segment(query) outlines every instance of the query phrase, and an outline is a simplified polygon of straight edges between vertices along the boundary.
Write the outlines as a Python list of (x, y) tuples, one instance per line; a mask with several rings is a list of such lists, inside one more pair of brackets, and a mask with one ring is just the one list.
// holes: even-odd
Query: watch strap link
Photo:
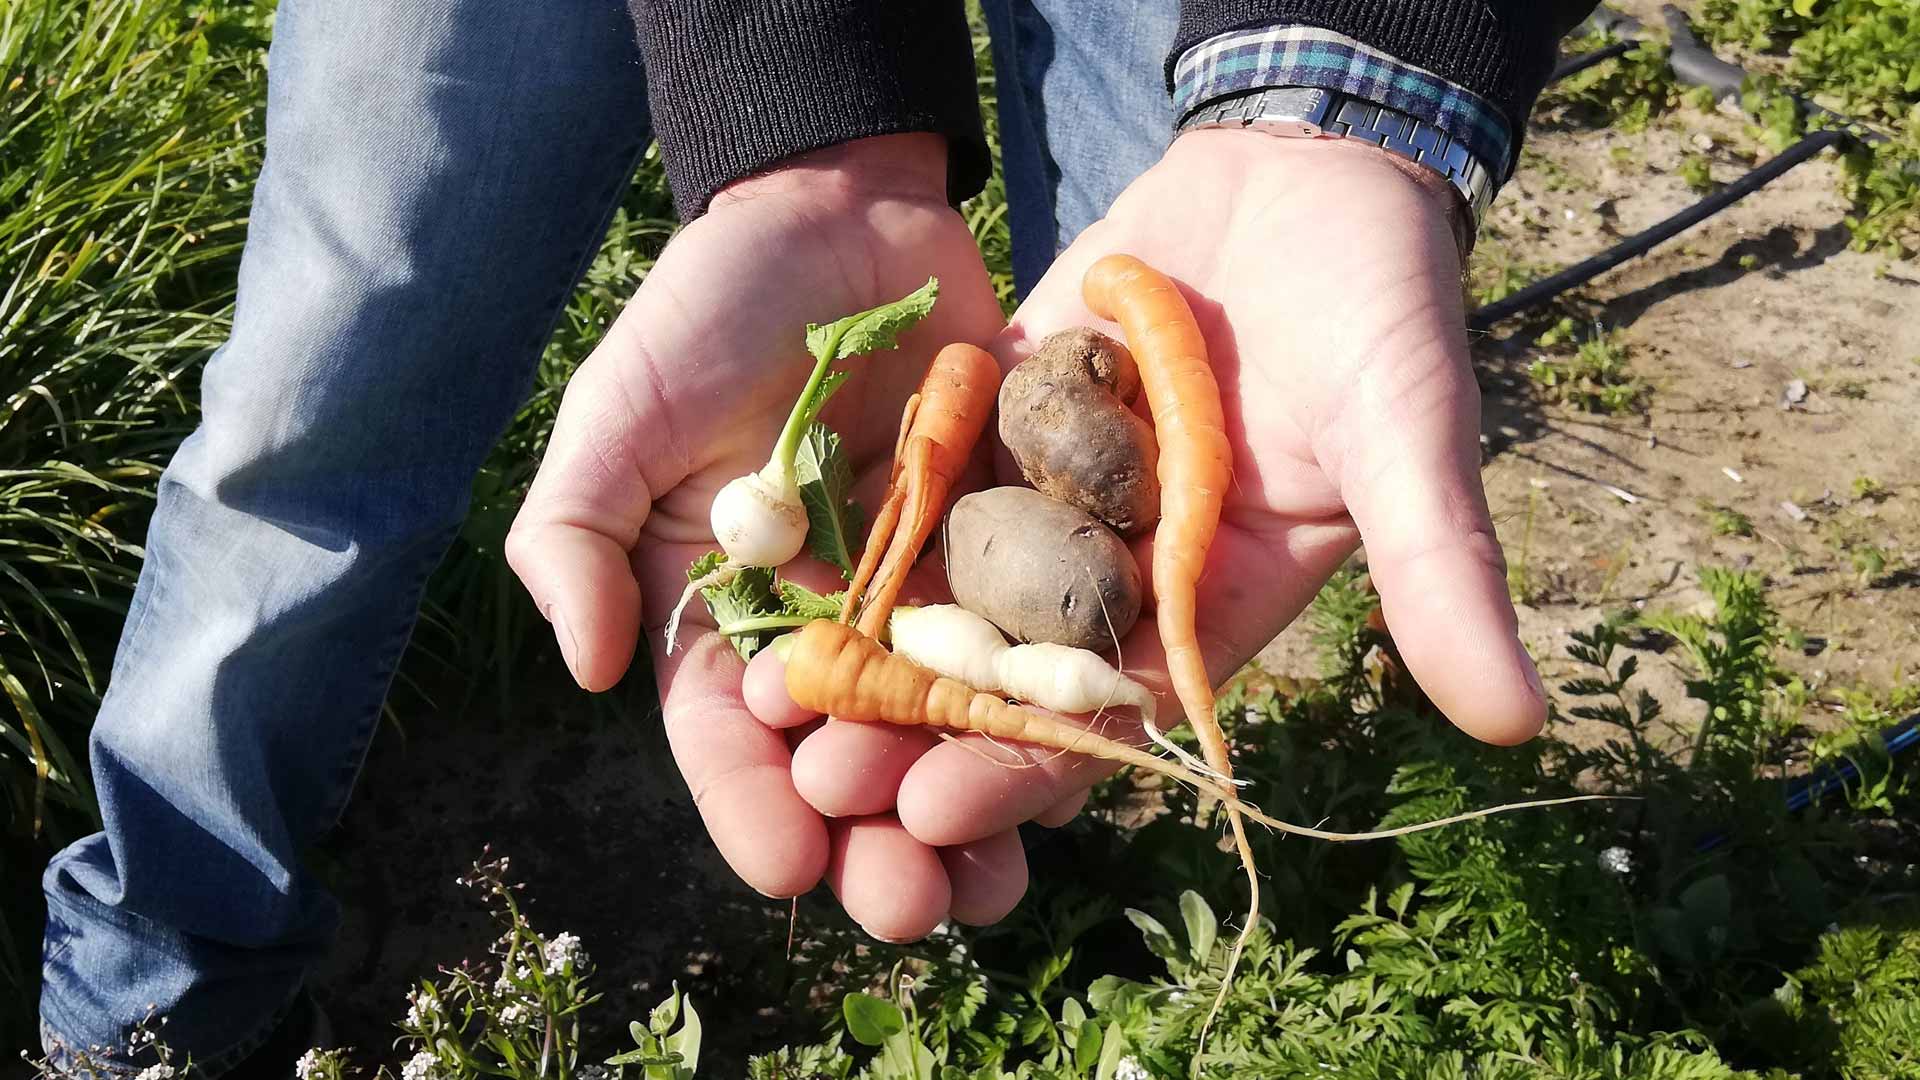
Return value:
[(1277, 135), (1297, 137), (1341, 137), (1361, 140), (1438, 172), (1460, 193), (1470, 212), (1472, 227), (1476, 229), (1496, 193), (1493, 172), (1458, 141), (1439, 128), (1403, 112), (1335, 91), (1311, 87), (1279, 87), (1263, 89), (1209, 103), (1191, 112), (1179, 125), (1180, 130), (1226, 127), (1258, 127)]

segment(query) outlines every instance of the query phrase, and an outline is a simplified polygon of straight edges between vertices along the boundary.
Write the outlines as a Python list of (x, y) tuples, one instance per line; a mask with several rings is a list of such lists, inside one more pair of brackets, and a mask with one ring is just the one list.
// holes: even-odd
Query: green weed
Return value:
[[(1571, 352), (1541, 356), (1528, 367), (1528, 374), (1538, 390), (1548, 400), (1594, 412), (1622, 414), (1640, 410), (1649, 389), (1631, 370), (1629, 349), (1621, 335), (1602, 332), (1597, 327)], [(1562, 346), (1579, 334), (1569, 317), (1540, 337), (1537, 342), (1544, 347)]]

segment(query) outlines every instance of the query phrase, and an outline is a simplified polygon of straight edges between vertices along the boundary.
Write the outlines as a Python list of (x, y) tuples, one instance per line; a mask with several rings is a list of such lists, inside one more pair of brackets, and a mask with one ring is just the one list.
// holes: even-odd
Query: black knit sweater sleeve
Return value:
[(1555, 62), (1557, 41), (1596, 7), (1596, 0), (1182, 0), (1180, 28), (1167, 64), (1168, 83), (1171, 88), (1174, 63), (1188, 48), (1222, 32), (1281, 24), (1306, 24), (1342, 33), (1407, 63), (1427, 70), (1486, 99), (1501, 111), (1516, 139)]
[(703, 212), (717, 188), (791, 156), (861, 137), (909, 132), (933, 132), (946, 136), (949, 148), (949, 198), (957, 201), (980, 191), (991, 168), (979, 110), (970, 33), (961, 0), (629, 0), (645, 62), (653, 124), (678, 210), (689, 219)]

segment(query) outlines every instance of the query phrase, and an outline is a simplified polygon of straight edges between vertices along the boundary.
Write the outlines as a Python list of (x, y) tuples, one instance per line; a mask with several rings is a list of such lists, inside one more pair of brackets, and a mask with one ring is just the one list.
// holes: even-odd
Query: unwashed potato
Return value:
[(998, 397), (999, 432), (1029, 484), (1041, 492), (1090, 513), (1127, 537), (1149, 528), (1158, 518), (1157, 445), (1152, 426), (1128, 407), (1141, 388), (1135, 360), (1121, 343), (1083, 326), (1050, 335), (1004, 379)]
[(1136, 624), (1143, 599), (1139, 569), (1126, 545), (1111, 530), (1085, 512), (1026, 487), (1003, 487), (969, 494), (953, 504), (942, 536), (949, 582), (957, 604), (988, 619), (1022, 642), (1045, 642), (1106, 652)]

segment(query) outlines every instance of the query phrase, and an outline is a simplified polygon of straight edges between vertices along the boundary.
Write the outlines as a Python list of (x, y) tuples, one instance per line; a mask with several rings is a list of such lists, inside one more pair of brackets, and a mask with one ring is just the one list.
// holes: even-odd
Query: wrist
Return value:
[(1178, 133), (1165, 158), (1189, 169), (1234, 176), (1242, 187), (1292, 198), (1325, 199), (1340, 203), (1356, 215), (1373, 216), (1379, 208), (1392, 207), (1389, 212), (1404, 219), (1408, 214), (1450, 236), (1463, 263), (1472, 243), (1471, 214), (1456, 187), (1437, 171), (1359, 140), (1335, 138), (1286, 138), (1253, 129), (1203, 128)]
[(804, 195), (815, 200), (850, 197), (866, 200), (882, 198), (947, 202), (948, 150), (946, 137), (929, 131), (864, 137), (803, 153), (783, 160), (762, 171), (734, 180), (715, 191), (709, 209), (719, 209), (730, 203), (770, 195)]

